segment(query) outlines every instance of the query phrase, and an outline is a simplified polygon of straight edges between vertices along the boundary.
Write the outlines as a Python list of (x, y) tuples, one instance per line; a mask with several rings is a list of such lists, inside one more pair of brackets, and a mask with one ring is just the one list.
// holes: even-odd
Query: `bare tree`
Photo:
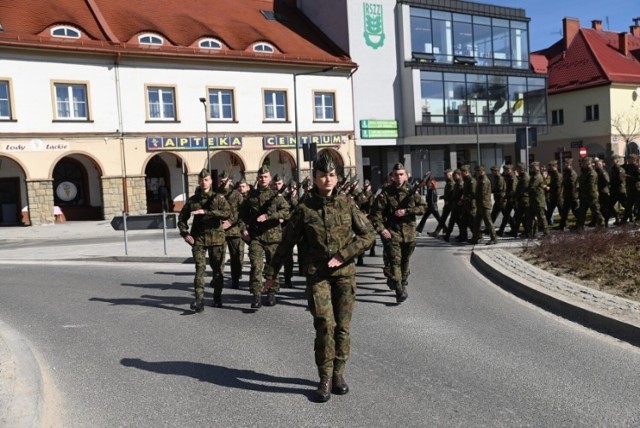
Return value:
[(625, 155), (629, 155), (629, 144), (640, 137), (640, 111), (633, 107), (628, 110), (613, 117), (611, 120), (612, 127), (625, 142)]

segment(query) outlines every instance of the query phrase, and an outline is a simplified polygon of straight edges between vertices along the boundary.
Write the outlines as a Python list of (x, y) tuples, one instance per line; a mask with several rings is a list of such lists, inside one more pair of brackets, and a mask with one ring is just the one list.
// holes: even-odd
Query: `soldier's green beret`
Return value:
[(264, 165), (257, 171), (258, 175), (269, 174), (270, 172), (269, 168), (265, 165)]
[(534, 161), (530, 163), (530, 167), (539, 167), (540, 165), (541, 164), (537, 161)]
[(483, 165), (478, 165), (475, 167), (475, 171), (485, 171), (485, 166)]
[(470, 170), (470, 166), (468, 165), (463, 165), (458, 169), (462, 172), (469, 172)]
[(281, 181), (282, 179), (279, 174), (276, 174), (275, 176), (274, 174), (273, 181), (278, 182), (276, 181)]
[(497, 166), (495, 165), (491, 167), (490, 170), (495, 172), (499, 172), (500, 170), (501, 169)]
[(584, 163), (591, 163), (593, 162), (593, 158), (589, 157), (586, 157), (581, 159), (581, 161)]
[(393, 165), (393, 171), (404, 170), (406, 169), (404, 165), (401, 163), (399, 162)]
[(218, 176), (220, 180), (226, 180), (230, 178), (227, 172), (223, 170)]
[(318, 158), (314, 163), (313, 168), (314, 174), (316, 171), (320, 171), (324, 173), (329, 173), (330, 171), (337, 170), (337, 166), (335, 161), (331, 155), (325, 152), (325, 153), (321, 154)]
[(246, 184), (247, 182), (245, 177), (244, 176), (242, 177), (238, 180), (237, 184)]
[(201, 179), (206, 178), (204, 177), (210, 176), (210, 172), (205, 168), (203, 169), (202, 169), (198, 175), (198, 178)]
[(525, 169), (526, 167), (524, 163), (522, 162), (518, 162), (516, 165), (517, 168)]
[(548, 165), (549, 166), (557, 166), (558, 164), (559, 163), (555, 160), (553, 160), (549, 162)]

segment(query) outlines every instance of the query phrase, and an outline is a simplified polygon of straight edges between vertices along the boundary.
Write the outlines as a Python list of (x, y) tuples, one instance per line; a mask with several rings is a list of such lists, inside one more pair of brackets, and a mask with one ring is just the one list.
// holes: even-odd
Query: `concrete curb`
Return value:
[(9, 360), (3, 363), (0, 373), (0, 383), (2, 383), (2, 392), (7, 398), (7, 403), (2, 406), (2, 414), (0, 418), (0, 426), (25, 427), (35, 427), (42, 426), (42, 420), (44, 412), (44, 385), (39, 363), (26, 339), (2, 321), (0, 321), (0, 346), (5, 346), (8, 352)]
[[(536, 283), (523, 278), (515, 272), (511, 272), (492, 258), (491, 252), (496, 250), (473, 250), (471, 257), (471, 263), (480, 272), (497, 285), (519, 297), (548, 311), (574, 322), (624, 341), (636, 346), (640, 346), (640, 326), (619, 318), (611, 313), (606, 313), (594, 307), (566, 297), (549, 289), (541, 283)], [(588, 294), (592, 296), (601, 294), (609, 302), (615, 302), (622, 306), (635, 305), (635, 303), (627, 300), (595, 291), (578, 284), (572, 284), (577, 293)], [(550, 274), (534, 266), (528, 264), (527, 269), (532, 269), (532, 276), (541, 278)], [(504, 252), (500, 255), (519, 260), (517, 256)]]

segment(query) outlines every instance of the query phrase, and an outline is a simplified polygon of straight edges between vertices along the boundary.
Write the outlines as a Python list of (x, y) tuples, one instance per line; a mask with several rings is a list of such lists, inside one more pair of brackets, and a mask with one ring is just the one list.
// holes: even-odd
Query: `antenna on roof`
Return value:
[(610, 29), (609, 21), (609, 17), (607, 16), (606, 15), (605, 19), (607, 31), (611, 30)]
[(635, 26), (639, 26), (640, 24), (640, 17), (635, 17), (637, 18), (632, 18), (632, 22), (633, 21)]

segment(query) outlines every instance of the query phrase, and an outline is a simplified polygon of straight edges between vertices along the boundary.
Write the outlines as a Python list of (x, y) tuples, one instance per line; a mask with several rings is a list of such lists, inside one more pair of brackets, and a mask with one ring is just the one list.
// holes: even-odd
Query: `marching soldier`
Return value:
[(449, 242), (450, 236), (453, 230), (454, 225), (458, 225), (459, 230), (463, 229), (461, 225), (462, 205), (462, 199), (464, 183), (462, 179), (461, 171), (457, 169), (452, 172), (452, 178), (454, 182), (453, 189), (451, 195), (451, 213), (447, 227), (445, 228), (445, 232), (443, 237), (444, 241)]
[(530, 177), (526, 171), (524, 163), (519, 162), (516, 166), (516, 173), (517, 179), (514, 197), (515, 205), (514, 228), (510, 234), (514, 237), (518, 237), (520, 225), (523, 224), (525, 237), (531, 239), (532, 235), (531, 229), (532, 225), (530, 205), (530, 198), (528, 189)]
[[(262, 307), (261, 294), (264, 264), (270, 262), (277, 247), (282, 238), (281, 221), (289, 217), (289, 205), (282, 195), (270, 187), (271, 175), (268, 167), (264, 166), (258, 170), (257, 183), (256, 188), (250, 191), (241, 208), (240, 219), (243, 239), (249, 243), (249, 256), (251, 265), (250, 276), (250, 291), (253, 296), (251, 308), (256, 309)], [(276, 305), (276, 294), (279, 290), (279, 284), (277, 278), (274, 285), (270, 288), (265, 305), (270, 306)]]
[(502, 220), (497, 235), (502, 237), (507, 224), (509, 224), (512, 233), (516, 227), (514, 223), (514, 219), (512, 213), (514, 211), (516, 204), (515, 191), (517, 183), (517, 179), (514, 174), (512, 165), (508, 164), (503, 167), (503, 177), (505, 181), (505, 201), (504, 208), (502, 212)]
[[(192, 254), (195, 261), (195, 276), (194, 281), (195, 301), (190, 305), (191, 309), (198, 313), (204, 311), (204, 288), (206, 269), (206, 256), (208, 255), (210, 265), (213, 272), (211, 285), (214, 289), (213, 307), (222, 307), (223, 271), (225, 235), (222, 222), (230, 217), (231, 209), (225, 198), (218, 193), (212, 191), (212, 180), (209, 170), (203, 169), (199, 174), (199, 192), (189, 198), (179, 214), (178, 225), (180, 234), (187, 243), (192, 246)], [(191, 216), (194, 216), (190, 232), (188, 222)]]
[(603, 161), (596, 157), (594, 160), (593, 166), (598, 178), (598, 195), (600, 210), (602, 216), (604, 220), (604, 226), (608, 228), (608, 223), (611, 216), (610, 211), (610, 180), (609, 175), (605, 169)]
[(383, 240), (389, 241), (390, 285), (396, 290), (396, 299), (399, 304), (407, 299), (408, 278), (410, 274), (409, 262), (416, 245), (416, 216), (424, 215), (426, 208), (426, 203), (421, 195), (409, 186), (407, 172), (403, 164), (397, 162), (393, 167), (392, 184), (385, 188), (375, 201), (372, 216), (374, 227)]
[(265, 268), (265, 281), (263, 289), (270, 289), (284, 261), (296, 242), (308, 249), (303, 262), (303, 270), (306, 277), (308, 302), (316, 333), (315, 342), (315, 359), (320, 379), (314, 398), (320, 402), (328, 401), (332, 393), (340, 395), (348, 393), (349, 389), (344, 377), (346, 363), (350, 355), (350, 325), (354, 304), (356, 287), (354, 262), (357, 256), (371, 246), (376, 236), (370, 222), (347, 195), (337, 195), (336, 187), (338, 180), (335, 163), (330, 156), (321, 156), (313, 165), (313, 189), (305, 199), (301, 201), (284, 230), (283, 238), (273, 258)]
[(640, 165), (638, 155), (632, 154), (628, 156), (626, 175), (627, 180), (626, 184), (627, 194), (627, 203), (625, 207), (625, 212), (623, 222), (630, 221), (638, 222), (640, 219)]
[(548, 235), (548, 226), (545, 213), (546, 200), (545, 196), (544, 181), (541, 171), (539, 162), (535, 161), (530, 163), (530, 176), (528, 188), (531, 214), (529, 216), (531, 220), (530, 228), (531, 232), (531, 237), (534, 237), (533, 222), (535, 220), (537, 225), (537, 229), (545, 235)]
[(579, 198), (580, 202), (576, 224), (576, 230), (583, 230), (586, 220), (587, 210), (591, 210), (592, 220), (597, 227), (603, 225), (603, 219), (600, 211), (598, 189), (598, 180), (597, 173), (593, 170), (591, 157), (587, 157), (580, 160), (581, 173), (579, 180)]
[(622, 165), (624, 157), (618, 155), (614, 155), (610, 176), (610, 201), (609, 212), (614, 218), (614, 225), (618, 225), (621, 218), (624, 218), (624, 211), (620, 217), (616, 208), (616, 203), (624, 210), (627, 201), (626, 178), (626, 172)]
[(494, 224), (499, 214), (503, 213), (506, 203), (506, 183), (504, 177), (500, 173), (500, 168), (497, 166), (492, 166), (491, 171), (493, 178), (493, 182), (491, 191), (493, 195), (493, 205), (491, 213), (491, 220)]
[(460, 220), (461, 227), (460, 234), (455, 240), (459, 242), (466, 242), (468, 239), (468, 229), (472, 230), (476, 214), (476, 201), (475, 196), (477, 183), (471, 174), (469, 165), (463, 165), (460, 169), (463, 180), (462, 205), (462, 208)]
[(561, 191), (562, 181), (562, 177), (558, 169), (558, 162), (554, 160), (548, 163), (548, 169), (549, 183), (546, 185), (545, 190), (548, 196), (547, 205), (547, 223), (550, 227), (554, 222), (554, 213), (557, 207), (559, 211), (562, 204), (562, 196)]
[(475, 167), (476, 175), (476, 191), (474, 196), (476, 208), (476, 214), (474, 218), (472, 244), (477, 244), (482, 237), (481, 223), (484, 223), (485, 227), (488, 231), (490, 235), (490, 240), (486, 245), (491, 245), (497, 243), (495, 228), (491, 218), (492, 203), (491, 194), (491, 183), (489, 179), (486, 175), (485, 165), (479, 165)]
[(446, 230), (446, 222), (448, 218), (451, 213), (453, 204), (454, 204), (453, 197), (453, 192), (455, 183), (453, 179), (453, 172), (451, 169), (447, 169), (444, 171), (445, 177), (445, 185), (442, 198), (444, 202), (443, 210), (440, 219), (436, 228), (433, 232), (428, 233), (428, 235), (434, 238), (437, 238), (440, 231), (442, 230)]
[(229, 259), (231, 275), (232, 289), (239, 289), (244, 257), (244, 241), (241, 236), (241, 231), (239, 225), (239, 215), (240, 209), (248, 191), (249, 187), (244, 178), (239, 181), (236, 189), (233, 189), (233, 181), (224, 171), (219, 177), (220, 180), (221, 192), (231, 207), (231, 214), (229, 218), (223, 222), (223, 227), (225, 231), (225, 239), (229, 255)]
[[(294, 210), (298, 203), (298, 195), (294, 187), (293, 189), (285, 187), (284, 180), (277, 173), (273, 178), (272, 182), (275, 190), (279, 193), (282, 194), (289, 205), (290, 214)], [(294, 267), (293, 252), (291, 252), (284, 264), (284, 271), (285, 287), (292, 288), (293, 265)], [(283, 229), (286, 225), (288, 219), (281, 220), (281, 225)]]
[(569, 210), (577, 217), (578, 197), (578, 178), (577, 173), (573, 170), (571, 158), (565, 158), (563, 162), (562, 183), (561, 187), (563, 204), (560, 210), (560, 223), (557, 229), (562, 231), (567, 225), (567, 221)]
[[(369, 218), (374, 199), (374, 193), (373, 193), (370, 181), (368, 179), (363, 182), (363, 187), (362, 191), (358, 193), (355, 199), (356, 204), (363, 213)], [(375, 257), (375, 240), (369, 252), (370, 257)], [(360, 266), (364, 264), (363, 258), (364, 254), (360, 254), (362, 255), (358, 256), (357, 265)]]

